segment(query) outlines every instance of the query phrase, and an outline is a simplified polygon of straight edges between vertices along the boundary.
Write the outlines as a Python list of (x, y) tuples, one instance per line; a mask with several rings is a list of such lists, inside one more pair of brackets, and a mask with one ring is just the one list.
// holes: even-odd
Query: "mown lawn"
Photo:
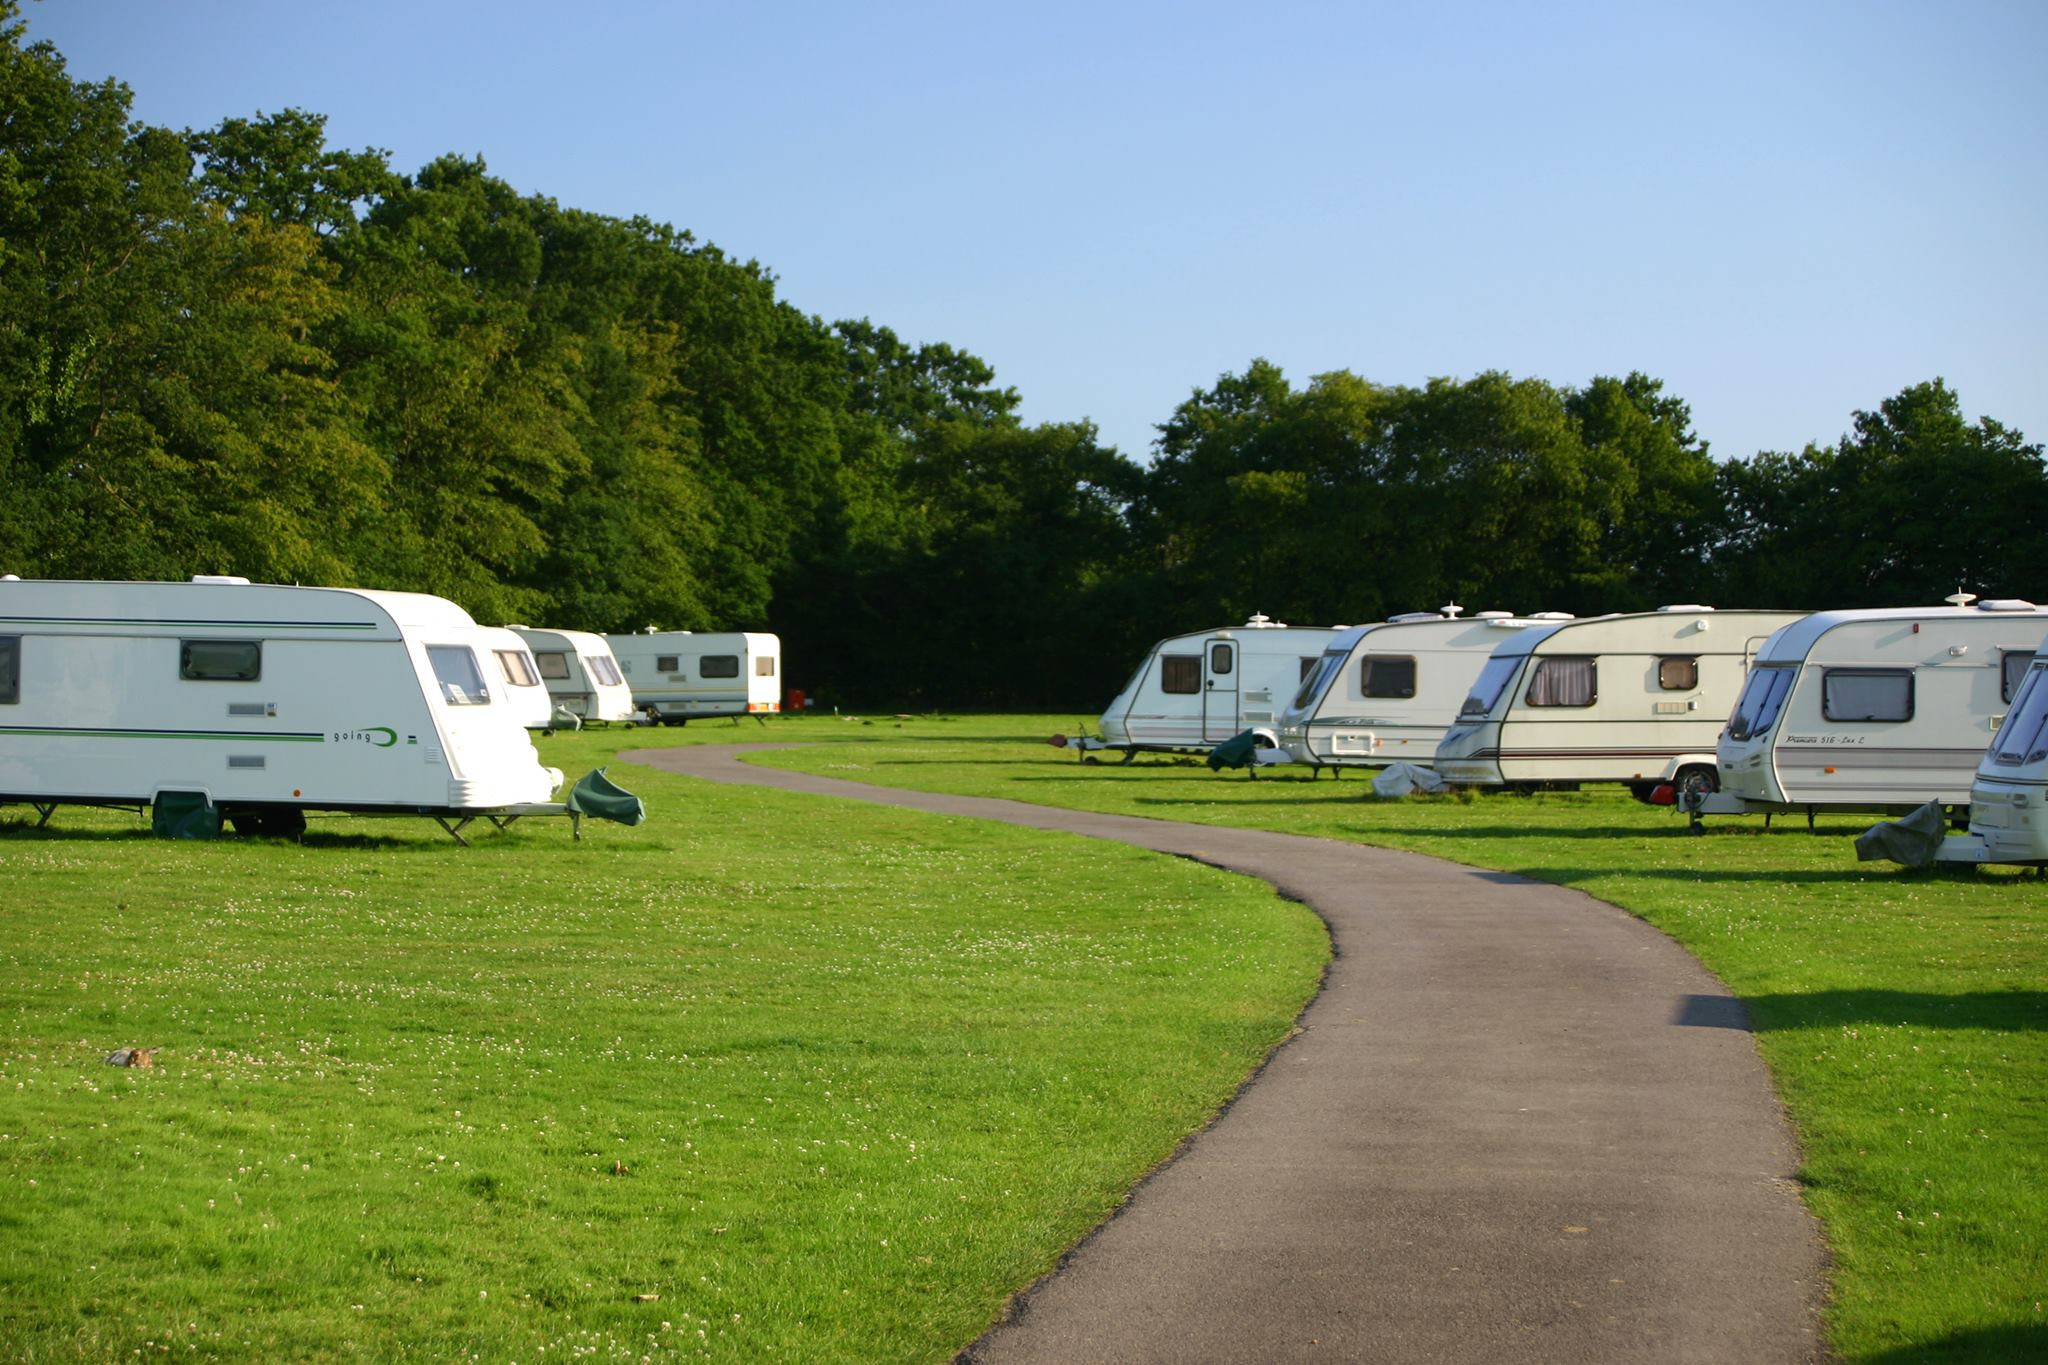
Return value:
[[(612, 776), (647, 799), (652, 818), (638, 829), (527, 822), (459, 849), (428, 822), (317, 818), (305, 842), (163, 843), (129, 814), (65, 810), (43, 831), (0, 809), (0, 1350), (8, 1360), (661, 1359), (923, 1361), (947, 1359), (1236, 1090), (1312, 995), (1329, 947), (1320, 922), (1257, 884), (1188, 863), (1080, 839), (704, 784), (617, 764)], [(623, 746), (748, 738), (772, 732), (698, 724), (686, 730), (559, 737), (543, 746), (572, 776)], [(102, 1058), (120, 1046), (158, 1047), (153, 1068), (110, 1068)]]
[(1169, 819), (1264, 828), (1399, 847), (1572, 886), (1633, 911), (1680, 940), (1750, 1005), (1761, 1049), (1803, 1142), (1805, 1198), (1824, 1223), (1836, 1265), (1829, 1329), (1833, 1349), (1856, 1361), (2048, 1360), (2048, 882), (2008, 870), (1920, 873), (1856, 862), (1849, 837), (1871, 824), (1869, 817), (1825, 817), (1811, 836), (1802, 821), (1720, 820), (1695, 839), (1671, 811), (1640, 806), (1616, 791), (1374, 801), (1362, 776), (1311, 781), (1299, 770), (1270, 769), (1256, 781), (1168, 757), (1088, 766), (1041, 743), (1054, 729), (1078, 730), (1073, 718), (985, 717), (856, 723), (816, 717), (784, 723), (775, 736), (826, 740), (756, 761), (855, 780)]

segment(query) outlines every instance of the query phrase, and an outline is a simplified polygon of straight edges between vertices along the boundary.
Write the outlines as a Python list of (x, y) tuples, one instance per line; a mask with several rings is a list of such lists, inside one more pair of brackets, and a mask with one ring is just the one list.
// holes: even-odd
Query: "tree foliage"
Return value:
[(2048, 488), (2040, 447), (1988, 418), (1971, 425), (1940, 379), (1888, 398), (1834, 445), (1715, 464), (1679, 399), (1639, 372), (1570, 388), (1496, 372), (1403, 387), (1334, 370), (1297, 387), (1265, 359), (1193, 393), (1162, 424), (1149, 467), (1103, 445), (1087, 421), (1027, 425), (987, 362), (946, 342), (911, 343), (869, 318), (827, 324), (780, 298), (773, 274), (661, 223), (591, 214), (513, 189), (477, 158), (448, 156), (401, 175), (382, 151), (330, 148), (323, 116), (290, 107), (182, 133), (133, 121), (124, 85), (73, 81), (55, 50), (29, 41), (14, 0), (0, 0), (0, 569), (36, 576), (178, 578), (201, 572), (439, 592), (486, 619), (591, 629), (773, 629), (787, 638), (790, 681), (845, 704), (1098, 706), (1152, 638), (1263, 613), (1298, 623), (1360, 622), (1438, 604), (1599, 612), (1684, 600), (1795, 608), (1936, 600), (1958, 586), (1989, 595), (2035, 596)]

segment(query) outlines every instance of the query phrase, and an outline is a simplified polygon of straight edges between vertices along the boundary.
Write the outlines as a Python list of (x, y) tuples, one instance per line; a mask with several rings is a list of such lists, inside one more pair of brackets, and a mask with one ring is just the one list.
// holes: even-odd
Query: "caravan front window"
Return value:
[(1305, 709), (1321, 696), (1330, 680), (1340, 672), (1349, 652), (1347, 647), (1327, 653), (1314, 663), (1314, 668), (1306, 673), (1300, 689), (1293, 701), (1293, 710)]
[(180, 678), (186, 680), (227, 681), (252, 681), (260, 679), (261, 643), (256, 641), (198, 640), (181, 642), (180, 661)]
[(1865, 722), (1869, 721), (1890, 722), (1912, 720), (1914, 705), (1913, 675), (1910, 669), (1832, 669), (1823, 672), (1822, 711), (1824, 719), (1832, 721)]
[(586, 671), (592, 675), (601, 686), (619, 686), (624, 681), (611, 656), (599, 656), (584, 656), (583, 661)]
[(1474, 683), (1473, 689), (1460, 710), (1460, 718), (1477, 718), (1489, 715), (1521, 669), (1527, 656), (1523, 654), (1491, 657)]
[(1161, 690), (1168, 694), (1195, 694), (1200, 691), (1201, 671), (1201, 655), (1166, 655), (1161, 657)]
[(1992, 742), (1991, 749), (1992, 761), (1999, 766), (2017, 766), (2039, 762), (2048, 756), (2048, 661), (2032, 666), (2020, 687), (2013, 706)]
[(20, 654), (21, 636), (0, 636), (0, 704), (18, 704), (20, 696)]
[(494, 652), (504, 677), (509, 684), (519, 687), (529, 687), (538, 685), (539, 681), (525, 651), (515, 650), (496, 650)]
[(570, 678), (566, 652), (560, 651), (535, 652), (534, 658), (542, 678), (552, 680), (566, 680)]
[(1745, 740), (1768, 731), (1776, 720), (1796, 674), (1795, 666), (1760, 666), (1752, 673), (1738, 700), (1728, 728), (1729, 738), (1736, 740)]
[(1597, 671), (1595, 658), (1555, 656), (1539, 660), (1528, 689), (1527, 702), (1531, 707), (1564, 707), (1580, 708), (1593, 706), (1597, 699)]
[(467, 646), (429, 645), (426, 651), (445, 702), (451, 705), (487, 705), (490, 699), (474, 653)]

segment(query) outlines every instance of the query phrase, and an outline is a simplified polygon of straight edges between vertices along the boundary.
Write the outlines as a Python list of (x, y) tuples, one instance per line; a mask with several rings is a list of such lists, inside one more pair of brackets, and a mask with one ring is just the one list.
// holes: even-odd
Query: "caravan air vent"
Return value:
[(1485, 621), (1508, 619), (1512, 619), (1513, 613), (1508, 611), (1500, 610), (1485, 610), (1477, 613), (1473, 619)]
[(243, 576), (229, 575), (194, 575), (190, 581), (195, 584), (230, 585), (250, 585), (250, 580)]
[(1538, 612), (1531, 614), (1529, 619), (1544, 621), (1561, 621), (1577, 619), (1572, 613), (1560, 612)]
[(1388, 618), (1386, 624), (1396, 624), (1420, 622), (1432, 622), (1446, 619), (1435, 612), (1415, 612), (1394, 615)]
[(2005, 612), (2032, 612), (2038, 610), (2034, 603), (2021, 599), (1984, 599), (1976, 602), (1977, 609), (1982, 611)]
[(228, 769), (262, 769), (266, 767), (266, 757), (262, 755), (228, 755), (227, 760)]
[(21, 581), (18, 575), (11, 573), (0, 574), (0, 581), (13, 582)]
[(1711, 612), (1716, 610), (1710, 606), (1695, 604), (1678, 604), (1658, 607), (1657, 611), (1661, 613), (1688, 613)]

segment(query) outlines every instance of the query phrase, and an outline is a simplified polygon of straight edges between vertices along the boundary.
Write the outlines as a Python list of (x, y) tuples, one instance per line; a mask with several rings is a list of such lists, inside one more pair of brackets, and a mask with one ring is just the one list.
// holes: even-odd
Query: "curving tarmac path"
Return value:
[(1337, 949), (1322, 990), (1285, 1044), (1229, 1107), (961, 1357), (974, 1363), (1366, 1361), (1779, 1362), (1820, 1360), (1825, 1251), (1791, 1181), (1799, 1155), (1749, 1035), (1745, 1008), (1673, 941), (1625, 912), (1568, 889), (1414, 855), (1330, 841), (882, 788), (740, 764), (738, 754), (785, 745), (757, 744), (631, 752), (623, 757), (675, 773), (1116, 839), (1262, 878), (1326, 918)]

